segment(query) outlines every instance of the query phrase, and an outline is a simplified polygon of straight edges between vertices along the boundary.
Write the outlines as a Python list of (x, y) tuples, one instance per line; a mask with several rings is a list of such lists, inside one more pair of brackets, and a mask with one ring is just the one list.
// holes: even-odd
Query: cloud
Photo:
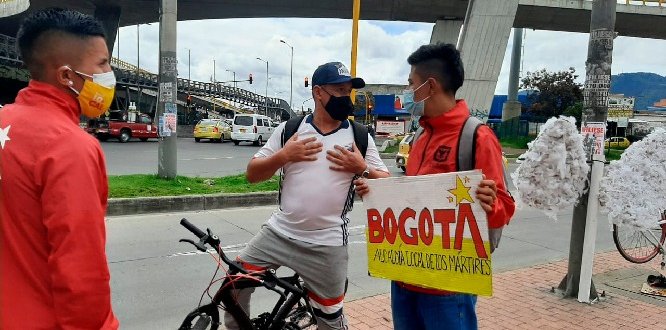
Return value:
[[(215, 76), (218, 81), (231, 81), (233, 75), (225, 70), (236, 71), (236, 80), (247, 80), (249, 75), (253, 73), (254, 83), (239, 82), (238, 86), (263, 95), (266, 91), (266, 64), (255, 58), (259, 57), (269, 62), (269, 77), (268, 96), (276, 96), (289, 101), (291, 49), (279, 41), (283, 39), (294, 47), (293, 76), (293, 107), (312, 106), (310, 89), (304, 87), (304, 77), (310, 77), (318, 65), (331, 61), (340, 61), (351, 66), (351, 20), (333, 19), (254, 18), (250, 19), (228, 19), (179, 22), (177, 45), (180, 77), (188, 77), (188, 49), (191, 49), (191, 75), (193, 80), (208, 81), (213, 74), (213, 58), (216, 64)], [(419, 46), (429, 42), (433, 24), (405, 22), (361, 21), (359, 27), (358, 76), (363, 77), (368, 83), (405, 84), (410, 70), (405, 58)], [(570, 67), (576, 68), (581, 84), (584, 79), (584, 65), (587, 55), (588, 34), (546, 31), (525, 30), (524, 49), (522, 68), (524, 73), (544, 68), (550, 71), (564, 70)], [(661, 40), (620, 37), (615, 40), (613, 73), (645, 71), (666, 75), (666, 66), (661, 55), (666, 53), (666, 41)], [(159, 44), (158, 33), (159, 24), (140, 25), (141, 45), (141, 66), (153, 72), (157, 71)], [(120, 29), (120, 58), (128, 62), (136, 64), (136, 25)], [(507, 93), (508, 77), (513, 36), (510, 36), (496, 90), (499, 94)]]

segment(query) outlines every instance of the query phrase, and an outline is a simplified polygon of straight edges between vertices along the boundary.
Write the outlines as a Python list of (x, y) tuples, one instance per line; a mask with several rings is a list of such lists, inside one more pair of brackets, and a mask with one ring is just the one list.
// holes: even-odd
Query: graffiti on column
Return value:
[(489, 115), (489, 111), (487, 110), (474, 109), (470, 109), (470, 115), (479, 119), (483, 121), (485, 121), (488, 119)]

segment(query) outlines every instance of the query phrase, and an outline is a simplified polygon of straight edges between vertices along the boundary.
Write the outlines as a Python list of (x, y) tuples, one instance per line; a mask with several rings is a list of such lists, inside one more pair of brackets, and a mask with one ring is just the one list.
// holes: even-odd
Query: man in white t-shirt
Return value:
[[(344, 64), (332, 61), (318, 67), (312, 77), (312, 93), (315, 104), (315, 112), (303, 119), (295, 133), (283, 146), (282, 141), (285, 123), (277, 127), (273, 135), (248, 164), (247, 177), (250, 182), (259, 182), (269, 179), (281, 168), (283, 179), (281, 185), (279, 207), (239, 256), (239, 261), (248, 269), (257, 270), (287, 266), (299, 274), (309, 292), (310, 301), (315, 313), (318, 329), (348, 329), (347, 322), (342, 311), (347, 275), (348, 212), (352, 209), (355, 185), (365, 187), (364, 178), (381, 178), (389, 176), (389, 172), (380, 158), (373, 139), (368, 134), (368, 144), (365, 158), (354, 141), (354, 127), (346, 118), (353, 113), (353, 106), (350, 96), (352, 89), (365, 87), (365, 82), (360, 78), (352, 78)], [(249, 298), (252, 288), (238, 291), (238, 303), (249, 313)], [(225, 315), (225, 324), (228, 329), (236, 329), (237, 325), (229, 315)]]

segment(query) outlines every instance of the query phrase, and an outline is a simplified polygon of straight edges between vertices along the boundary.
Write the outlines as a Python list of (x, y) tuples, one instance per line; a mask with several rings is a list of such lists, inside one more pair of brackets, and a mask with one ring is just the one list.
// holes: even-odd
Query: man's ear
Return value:
[(433, 95), (437, 93), (437, 91), (443, 91), (445, 90), (445, 86), (436, 79), (432, 77), (431, 77), (427, 79), (427, 81), (430, 85), (431, 86), (430, 90), (429, 95)]
[(58, 83), (64, 87), (74, 86), (74, 71), (67, 66), (65, 65), (57, 69), (56, 74), (56, 79)]

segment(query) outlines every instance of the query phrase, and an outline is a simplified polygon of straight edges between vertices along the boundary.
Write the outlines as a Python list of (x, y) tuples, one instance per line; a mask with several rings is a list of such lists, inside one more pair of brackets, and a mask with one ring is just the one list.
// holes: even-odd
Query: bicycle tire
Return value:
[(647, 238), (643, 230), (638, 227), (628, 225), (624, 226), (620, 226), (613, 224), (613, 239), (619, 253), (628, 261), (639, 264), (648, 262), (654, 258), (660, 251), (660, 245), (663, 245), (666, 238), (666, 225), (649, 229), (659, 238), (659, 245), (654, 244), (649, 240)]
[(188, 314), (184, 320), (178, 330), (217, 330), (220, 324), (219, 311), (216, 305), (212, 304), (210, 304), (199, 307)]

